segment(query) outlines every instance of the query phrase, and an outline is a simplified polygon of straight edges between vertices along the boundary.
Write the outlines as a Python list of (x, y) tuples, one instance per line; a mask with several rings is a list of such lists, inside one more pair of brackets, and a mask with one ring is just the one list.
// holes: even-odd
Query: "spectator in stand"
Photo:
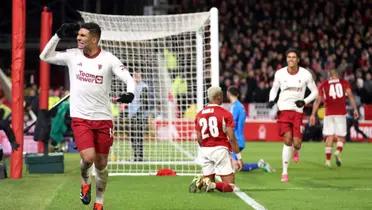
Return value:
[(264, 103), (268, 101), (270, 89), (268, 88), (266, 83), (264, 81), (260, 81), (259, 83), (258, 81), (258, 87), (254, 90), (253, 95), (253, 102), (260, 103)]
[(11, 118), (11, 110), (8, 106), (4, 104), (5, 98), (2, 91), (0, 93), (0, 130), (3, 130), (5, 133), (11, 146), (13, 151), (18, 149), (19, 145), (16, 141), (16, 138), (13, 130), (11, 127), (10, 116)]

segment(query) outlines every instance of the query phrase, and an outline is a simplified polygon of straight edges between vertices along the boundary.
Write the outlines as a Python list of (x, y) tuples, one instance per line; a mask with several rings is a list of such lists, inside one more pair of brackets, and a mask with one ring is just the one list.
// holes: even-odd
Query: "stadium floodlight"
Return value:
[[(194, 123), (195, 110), (200, 110), (207, 101), (206, 91), (209, 86), (219, 84), (218, 27), (218, 12), (216, 8), (212, 8), (209, 12), (171, 15), (147, 16), (130, 16), (108, 15), (80, 12), (85, 22), (97, 22), (102, 28), (101, 47), (117, 56), (127, 66), (130, 71), (140, 71), (149, 88), (149, 95), (147, 107), (148, 117), (145, 123), (139, 126), (145, 127), (143, 146), (143, 160), (137, 160), (133, 158), (132, 136), (127, 135), (127, 131), (134, 131), (133, 122), (129, 122), (125, 114), (127, 109), (126, 105), (114, 105), (114, 122), (115, 126), (114, 143), (109, 158), (109, 169), (110, 175), (154, 175), (160, 168), (170, 168), (176, 171), (178, 175), (195, 175), (201, 171), (195, 161), (198, 146), (195, 140)], [(112, 81), (112, 97), (118, 96), (125, 88), (125, 84), (114, 77)]]

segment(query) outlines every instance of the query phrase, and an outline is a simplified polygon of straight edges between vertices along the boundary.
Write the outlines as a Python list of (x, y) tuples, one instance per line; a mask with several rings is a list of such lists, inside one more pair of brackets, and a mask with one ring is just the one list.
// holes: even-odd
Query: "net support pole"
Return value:
[(219, 34), (218, 30), (218, 12), (217, 8), (214, 7), (210, 10), (211, 18), (210, 30), (211, 34), (211, 81), (211, 85), (214, 86), (219, 86), (219, 42), (218, 38)]
[[(49, 94), (50, 78), (50, 66), (49, 64), (45, 62), (40, 60), (39, 67), (40, 74), (39, 76), (40, 92), (39, 105), (40, 109), (48, 109), (48, 98)], [(41, 16), (40, 48), (40, 52), (42, 51), (47, 43), (51, 36), (52, 28), (52, 14), (48, 9), (47, 7), (44, 7)]]
[(197, 109), (198, 111), (202, 109), (204, 105), (204, 101), (202, 100), (204, 99), (203, 92), (204, 94), (203, 85), (203, 79), (204, 81), (203, 72), (203, 40), (202, 31), (200, 30), (196, 32), (196, 58), (197, 80)]
[[(39, 109), (41, 110), (48, 110), (48, 103), (50, 83), (50, 64), (40, 60), (39, 67), (39, 82), (40, 86)], [(44, 7), (42, 12), (41, 13), (41, 20), (40, 43), (40, 51), (41, 53), (45, 46), (48, 42), (51, 36), (52, 30), (52, 14), (49, 10), (48, 7)], [(40, 141), (39, 139), (38, 144), (38, 151), (39, 153), (46, 152), (47, 150), (47, 146), (48, 142)]]
[(10, 175), (12, 179), (19, 179), (22, 177), (23, 157), (23, 140), (24, 110), (23, 106), (24, 98), (24, 77), (25, 55), (25, 40), (26, 18), (25, 14), (26, 2), (25, 0), (13, 0), (12, 3), (12, 60), (11, 67), (12, 89), (12, 127), (15, 133), (16, 141), (20, 146), (17, 151), (14, 151), (11, 156), (11, 164)]

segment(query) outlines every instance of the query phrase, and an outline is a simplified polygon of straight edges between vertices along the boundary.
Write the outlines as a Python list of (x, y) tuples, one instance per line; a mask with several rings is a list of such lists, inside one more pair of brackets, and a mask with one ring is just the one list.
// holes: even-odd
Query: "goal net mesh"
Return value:
[[(179, 175), (193, 175), (201, 172), (195, 161), (198, 147), (195, 137), (194, 124), (193, 120), (198, 109), (207, 102), (206, 89), (219, 79), (211, 71), (211, 65), (212, 61), (211, 42), (217, 34), (212, 35), (211, 28), (211, 12), (172, 15), (150, 16), (130, 16), (106, 15), (80, 12), (85, 22), (97, 22), (101, 27), (102, 32), (100, 43), (101, 47), (117, 56), (129, 70), (138, 83), (135, 93), (135, 100), (130, 104), (113, 104), (112, 108), (114, 119), (114, 142), (109, 155), (109, 162), (108, 166), (110, 175), (155, 175), (159, 169), (168, 168), (173, 169)], [(126, 85), (114, 76), (112, 83), (111, 97), (117, 97), (121, 93), (126, 91)]]

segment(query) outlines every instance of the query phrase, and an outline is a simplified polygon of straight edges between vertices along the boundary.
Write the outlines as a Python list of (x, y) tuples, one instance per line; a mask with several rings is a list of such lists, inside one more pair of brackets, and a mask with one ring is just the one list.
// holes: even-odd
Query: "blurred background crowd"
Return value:
[(241, 94), (240, 99), (244, 102), (267, 102), (269, 92), (275, 71), (286, 65), (285, 51), (290, 47), (298, 48), (301, 52), (301, 66), (312, 70), (318, 83), (327, 77), (327, 70), (336, 69), (342, 72), (344, 78), (351, 83), (354, 92), (361, 103), (372, 103), (372, 25), (372, 2), (368, 0), (351, 1), (347, 0), (331, 1), (325, 0), (303, 1), (293, 1), (289, 0), (277, 1), (236, 0), (226, 1), (222, 0), (208, 1), (199, 0), (185, 1), (172, 12), (174, 13), (206, 11), (213, 6), (219, 8), (220, 72), (220, 83), (225, 90), (231, 85), (239, 86)]

